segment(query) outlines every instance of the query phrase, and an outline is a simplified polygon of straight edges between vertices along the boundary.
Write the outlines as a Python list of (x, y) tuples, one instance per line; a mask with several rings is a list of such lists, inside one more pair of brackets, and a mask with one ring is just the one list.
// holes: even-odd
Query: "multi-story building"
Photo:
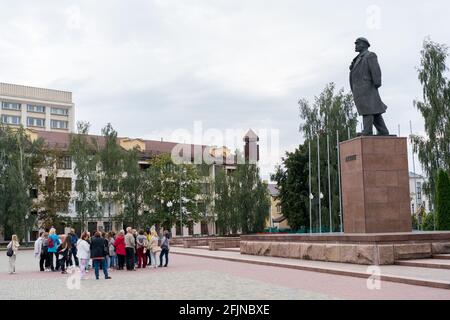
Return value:
[(13, 127), (22, 125), (23, 127), (38, 130), (54, 132), (73, 132), (75, 128), (75, 106), (72, 100), (72, 93), (65, 91), (55, 90), (3, 83), (0, 83), (0, 122)]
[[(77, 177), (75, 171), (75, 166), (68, 151), (71, 134), (66, 132), (53, 132), (27, 129), (27, 133), (31, 140), (42, 139), (46, 148), (60, 151), (60, 158), (58, 162), (56, 176), (56, 190), (70, 192), (69, 201), (58, 205), (58, 215), (65, 217), (70, 217), (73, 221), (77, 221), (77, 200), (78, 196), (77, 189)], [(202, 194), (214, 194), (213, 183), (218, 172), (224, 170), (228, 173), (236, 169), (236, 156), (225, 147), (220, 147), (200, 145), (181, 145), (183, 150), (192, 150), (188, 160), (194, 160), (196, 150), (202, 153), (202, 161), (206, 155), (212, 159), (217, 159), (200, 172)], [(116, 143), (125, 150), (130, 150), (136, 148), (140, 149), (140, 156), (139, 163), (142, 169), (148, 167), (148, 160), (155, 156), (163, 154), (171, 154), (175, 147), (180, 148), (180, 144), (172, 142), (137, 139), (118, 137)], [(203, 199), (199, 198), (199, 207), (202, 211), (205, 220), (184, 226), (182, 231), (180, 225), (173, 226), (171, 231), (174, 236), (211, 235), (216, 233), (217, 228), (211, 204), (201, 203)], [(119, 202), (113, 202), (110, 207), (105, 203), (98, 203), (100, 214), (94, 218), (88, 219), (86, 227), (90, 232), (98, 229), (118, 231), (124, 227), (120, 222), (114, 221), (110, 226), (110, 212), (112, 217), (119, 215), (123, 212), (123, 204)], [(104, 144), (104, 136), (89, 135), (88, 140), (95, 139), (100, 147)], [(39, 225), (27, 235), (29, 240), (35, 240), (38, 233)], [(40, 169), (41, 182), (45, 182), (48, 175), (47, 169)], [(100, 193), (105, 191), (100, 183), (96, 183), (95, 191)], [(38, 192), (33, 193), (37, 203), (43, 197)], [(29, 212), (34, 218), (38, 216), (37, 211)], [(58, 232), (66, 232), (61, 225)], [(245, 148), (250, 149), (247, 143)], [(78, 228), (80, 230), (80, 225), (75, 224)]]
[(411, 210), (411, 214), (417, 213), (419, 207), (423, 207), (427, 213), (433, 211), (433, 205), (427, 196), (423, 191), (423, 185), (428, 181), (424, 176), (410, 172), (409, 177), (410, 194), (411, 204), (410, 206)]
[(278, 196), (279, 192), (277, 188), (277, 184), (272, 183), (268, 184), (268, 188), (271, 200), (270, 215), (270, 219), (268, 227), (272, 228), (276, 228), (279, 230), (283, 230), (290, 229), (287, 219), (282, 213), (282, 208), (280, 202), (276, 197)]

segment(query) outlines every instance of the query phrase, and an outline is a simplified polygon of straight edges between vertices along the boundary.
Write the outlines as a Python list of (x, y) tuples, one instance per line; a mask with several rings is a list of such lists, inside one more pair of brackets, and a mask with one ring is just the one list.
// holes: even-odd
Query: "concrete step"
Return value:
[[(370, 269), (367, 269), (371, 266), (340, 263), (327, 262), (262, 256), (257, 256), (243, 255), (238, 252), (224, 251), (210, 251), (194, 249), (175, 248), (170, 253), (198, 257), (253, 264), (277, 267), (332, 274), (363, 278), (368, 278), (372, 275)], [(379, 266), (380, 276), (380, 280), (399, 283), (445, 289), (450, 289), (450, 272), (445, 269), (434, 268), (424, 272), (424, 268), (416, 266), (412, 267), (396, 265), (390, 265), (388, 266)]]
[(434, 256), (433, 254), (433, 259), (448, 260), (450, 260), (450, 254), (435, 254)]
[(429, 268), (438, 269), (446, 269), (450, 270), (450, 260), (444, 259), (440, 259), (432, 258), (434, 259), (430, 259), (408, 260), (404, 260), (396, 261), (396, 265), (408, 266), (413, 267)]

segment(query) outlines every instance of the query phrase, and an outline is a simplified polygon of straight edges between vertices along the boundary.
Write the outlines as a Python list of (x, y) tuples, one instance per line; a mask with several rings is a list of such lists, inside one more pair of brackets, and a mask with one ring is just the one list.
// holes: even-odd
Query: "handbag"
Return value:
[(160, 248), (162, 247), (156, 246), (152, 248), (152, 251), (154, 254), (163, 250)]

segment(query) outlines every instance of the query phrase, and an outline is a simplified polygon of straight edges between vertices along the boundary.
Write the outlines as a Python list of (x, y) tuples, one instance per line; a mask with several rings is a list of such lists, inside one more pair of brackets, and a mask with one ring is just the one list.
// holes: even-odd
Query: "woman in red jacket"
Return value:
[(116, 238), (115, 242), (114, 240), (114, 245), (118, 259), (118, 270), (123, 270), (124, 266), (126, 253), (125, 246), (124, 230), (121, 230)]

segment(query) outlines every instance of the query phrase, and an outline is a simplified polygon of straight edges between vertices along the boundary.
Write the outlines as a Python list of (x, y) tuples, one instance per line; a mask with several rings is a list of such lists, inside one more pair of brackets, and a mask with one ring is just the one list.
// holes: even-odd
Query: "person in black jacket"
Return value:
[(96, 279), (99, 280), (99, 268), (101, 263), (105, 279), (111, 279), (108, 274), (108, 269), (106, 265), (106, 259), (105, 259), (107, 252), (107, 247), (105, 247), (105, 239), (101, 237), (101, 233), (98, 231), (96, 231), (93, 238), (92, 237), (90, 246), (91, 254), (91, 258), (93, 261)]

